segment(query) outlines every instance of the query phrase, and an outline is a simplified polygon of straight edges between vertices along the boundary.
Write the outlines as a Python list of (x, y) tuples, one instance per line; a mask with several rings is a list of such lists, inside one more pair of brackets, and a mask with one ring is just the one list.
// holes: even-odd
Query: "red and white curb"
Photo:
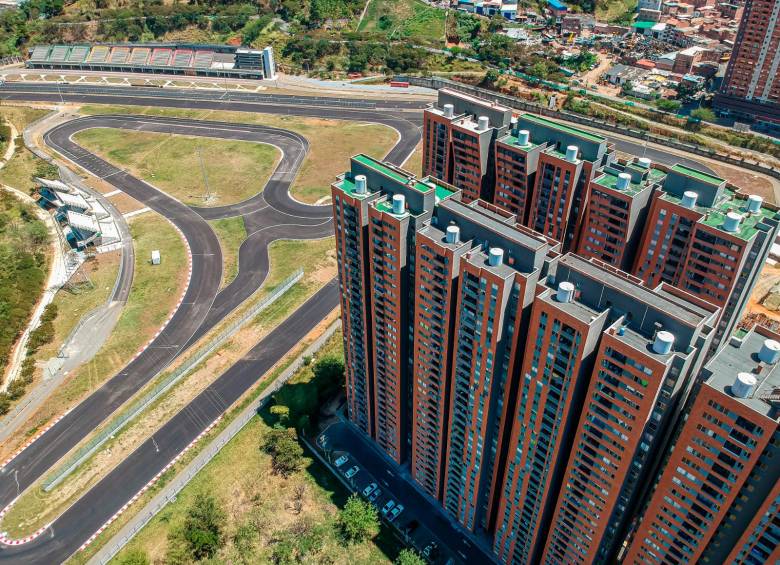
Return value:
[[(135, 360), (149, 347), (168, 325), (181, 306), (190, 284), (192, 276), (192, 253), (189, 243), (181, 230), (172, 222), (166, 218), (166, 219), (174, 228), (180, 236), (186, 248), (188, 265), (187, 272), (187, 278), (185, 286), (173, 311), (154, 335), (149, 341), (142, 345), (140, 349), (135, 353), (130, 362)], [(61, 420), (69, 411), (63, 414), (51, 422), (4, 461), (0, 466), (0, 471), (3, 471), (6, 466), (21, 453)], [(2, 537), (0, 537), (0, 543), (2, 543)], [(0, 518), (2, 518), (2, 513), (0, 513)]]
[[(4, 471), (5, 467), (14, 459), (27, 448), (61, 420), (71, 411), (69, 410), (64, 413), (46, 425), (46, 426), (19, 448), (0, 465), (0, 471)], [(0, 511), (0, 518), (2, 518), (4, 511)]]
[[(45, 532), (50, 527), (51, 523), (50, 522), (33, 533), (25, 537), (17, 539), (8, 538), (7, 532), (0, 533), (0, 545), (15, 546), (22, 545), (35, 539)], [(15, 503), (19, 497), (17, 497), (4, 508), (0, 512), (0, 521)]]
[(136, 501), (167, 471), (178, 462), (181, 457), (188, 451), (201, 439), (216, 426), (223, 416), (220, 415), (206, 428), (195, 438), (145, 485), (93, 534), (81, 545), (78, 551), (83, 551), (106, 529), (132, 504)]

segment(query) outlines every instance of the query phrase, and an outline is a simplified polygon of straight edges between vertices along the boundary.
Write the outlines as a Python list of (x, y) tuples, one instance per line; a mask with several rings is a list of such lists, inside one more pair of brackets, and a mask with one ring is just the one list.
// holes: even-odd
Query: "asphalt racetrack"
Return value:
[[(268, 272), (268, 243), (279, 238), (309, 239), (332, 235), (330, 206), (309, 206), (291, 199), (288, 190), (309, 148), (305, 139), (293, 132), (262, 126), (147, 116), (95, 116), (69, 121), (47, 132), (45, 142), (64, 156), (165, 216), (182, 231), (192, 251), (192, 277), (183, 302), (168, 325), (150, 347), (3, 468), (0, 477), (0, 508), (5, 506), (52, 467), (56, 462), (177, 356), (260, 287)], [(339, 302), (337, 281), (330, 282), (223, 374), (65, 512), (38, 538), (20, 546), (0, 546), (0, 563), (59, 563), (72, 554), (139, 490), (322, 320)], [(75, 132), (94, 127), (109, 127), (271, 143), (282, 149), (284, 156), (262, 193), (243, 202), (216, 208), (192, 208), (181, 203), (78, 146), (70, 138)], [(94, 103), (255, 112), (374, 122), (396, 128), (400, 138), (385, 159), (400, 166), (419, 143), (423, 103), (235, 93), (218, 96), (212, 92), (167, 90), (135, 87), (94, 87), (6, 84), (0, 87), (0, 100), (32, 100), (54, 102)], [(239, 251), (239, 275), (223, 292), (218, 292), (223, 265), (218, 241), (206, 220), (243, 215), (249, 235)], [(616, 149), (670, 164), (680, 162), (708, 170), (694, 160), (668, 155), (635, 143), (614, 139)]]

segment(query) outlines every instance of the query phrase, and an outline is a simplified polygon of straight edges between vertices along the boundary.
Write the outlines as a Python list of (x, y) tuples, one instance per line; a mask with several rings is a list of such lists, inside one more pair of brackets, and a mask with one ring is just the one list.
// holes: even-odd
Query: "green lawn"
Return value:
[(111, 113), (153, 115), (267, 125), (292, 130), (306, 137), (310, 143), (309, 152), (299, 173), (291, 187), (291, 192), (295, 198), (307, 203), (312, 203), (330, 195), (330, 186), (337, 176), (349, 168), (349, 158), (360, 151), (376, 158), (383, 158), (398, 140), (398, 134), (394, 129), (378, 124), (294, 116), (282, 116), (242, 112), (230, 112), (105, 105), (86, 105), (81, 108), (81, 113), (90, 115)]
[(238, 217), (215, 220), (209, 222), (218, 237), (222, 251), (223, 259), (223, 273), (221, 287), (227, 286), (236, 276), (238, 272), (238, 253), (241, 245), (247, 236), (245, 225), (243, 217)]
[[(347, 494), (331, 474), (308, 456), (304, 468), (287, 478), (273, 474), (269, 455), (262, 452), (260, 446), (269, 428), (266, 418), (256, 417), (233, 438), (220, 452), (177, 496), (176, 501), (169, 504), (138, 533), (112, 563), (119, 563), (131, 551), (143, 551), (153, 564), (165, 559), (168, 535), (182, 524), (187, 509), (198, 492), (206, 492), (215, 497), (227, 515), (224, 525), (227, 543), (216, 555), (218, 563), (272, 563), (274, 550), (285, 540), (296, 539), (315, 528), (322, 533), (320, 546), (306, 557), (305, 563), (364, 564), (390, 563), (389, 555), (393, 555), (398, 545), (384, 529), (375, 540), (348, 546), (340, 538), (334, 526), (334, 520), (339, 507), (344, 504)], [(341, 353), (341, 334), (337, 332), (326, 344), (317, 356)], [(241, 556), (233, 538), (240, 527), (250, 533), (246, 551)], [(312, 379), (311, 367), (302, 367), (291, 380), (289, 388)], [(302, 489), (302, 506), (299, 512), (293, 503)]]
[(597, 0), (595, 13), (596, 17), (599, 21), (615, 22), (623, 22), (630, 18), (636, 10), (638, 0)]
[(445, 28), (445, 11), (441, 9), (430, 6), (419, 0), (369, 0), (369, 4), (364, 17), (359, 26), (357, 31), (380, 33), (387, 35), (388, 39), (397, 40), (407, 39), (418, 42), (437, 44), (443, 43)]
[[(8, 107), (0, 107), (0, 116), (9, 122), (13, 123), (19, 133), (14, 156), (0, 171), (0, 182), (26, 192), (30, 192), (35, 186), (31, 178), (36, 174), (51, 173), (51, 167), (44, 161), (25, 148), (21, 136), (22, 132), (28, 124), (46, 115), (50, 111), (19, 107), (6, 106)], [(53, 177), (48, 174), (46, 176)]]
[(242, 201), (261, 191), (281, 156), (279, 150), (270, 145), (246, 142), (201, 138), (155, 133), (100, 128), (81, 131), (73, 137), (78, 143), (118, 166), (127, 168), (130, 172), (154, 185), (183, 202), (191, 205), (206, 206), (218, 206)]

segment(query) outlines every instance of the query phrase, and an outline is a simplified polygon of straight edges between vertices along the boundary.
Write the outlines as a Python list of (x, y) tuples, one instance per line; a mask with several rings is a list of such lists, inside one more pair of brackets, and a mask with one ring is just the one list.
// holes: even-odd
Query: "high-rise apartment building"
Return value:
[(627, 548), (623, 562), (628, 564), (673, 563), (777, 563), (780, 535), (780, 518), (777, 511), (780, 470), (780, 368), (780, 336), (758, 327), (748, 332), (737, 334), (711, 358), (702, 373), (700, 385), (652, 495)]
[(622, 524), (631, 517), (631, 504), (653, 467), (653, 456), (664, 442), (676, 408), (691, 387), (693, 373), (700, 365), (708, 346), (718, 309), (665, 284), (652, 290), (643, 286), (639, 280), (599, 262), (568, 253), (559, 259), (537, 289), (521, 372), (516, 410), (507, 420), (512, 426), (505, 473), (494, 485), (500, 497), (493, 549), (502, 562), (515, 563), (593, 563), (597, 555), (607, 555)]
[(763, 121), (775, 128), (780, 128), (780, 3), (775, 0), (746, 0), (743, 14), (732, 53), (720, 91), (714, 102), (716, 108), (740, 119), (756, 120)]
[(665, 173), (659, 169), (651, 167), (650, 159), (640, 158), (628, 163), (615, 162), (598, 170), (591, 184), (587, 204), (577, 247), (577, 253), (584, 257), (593, 257), (627, 272), (632, 268), (645, 223), (648, 205), (651, 196), (665, 177)]
[(663, 282), (672, 284), (722, 308), (713, 346), (717, 347), (723, 339), (732, 333), (743, 312), (775, 236), (780, 218), (777, 211), (762, 204), (762, 199), (757, 196), (744, 197), (727, 188), (725, 180), (678, 164), (669, 169), (663, 182), (662, 189), (654, 192), (645, 224), (642, 241), (635, 258), (633, 273), (651, 287)]
[(512, 112), (509, 108), (465, 94), (446, 89), (440, 89), (437, 104), (425, 109), (423, 121), (423, 174), (443, 180), (461, 190), (463, 202), (468, 202), (480, 198), (491, 201), (495, 178), (493, 145), (497, 137), (505, 132), (511, 121)]
[(452, 196), (455, 192), (440, 182), (429, 179), (420, 180), (406, 172), (363, 155), (357, 155), (351, 159), (351, 170), (332, 185), (332, 192), (347, 373), (347, 401), (349, 417), (363, 432), (371, 436), (386, 453), (398, 463), (405, 459), (408, 446), (412, 328), (415, 288), (414, 257), (415, 233), (430, 216), (436, 203)]

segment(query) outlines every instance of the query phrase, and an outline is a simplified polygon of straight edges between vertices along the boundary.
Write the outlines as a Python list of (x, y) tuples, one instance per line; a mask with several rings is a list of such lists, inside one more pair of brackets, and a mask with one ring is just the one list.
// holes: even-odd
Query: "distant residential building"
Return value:
[(720, 91), (713, 101), (716, 109), (742, 119), (764, 122), (771, 127), (780, 128), (780, 2), (773, 0), (746, 0), (743, 15), (732, 54)]

